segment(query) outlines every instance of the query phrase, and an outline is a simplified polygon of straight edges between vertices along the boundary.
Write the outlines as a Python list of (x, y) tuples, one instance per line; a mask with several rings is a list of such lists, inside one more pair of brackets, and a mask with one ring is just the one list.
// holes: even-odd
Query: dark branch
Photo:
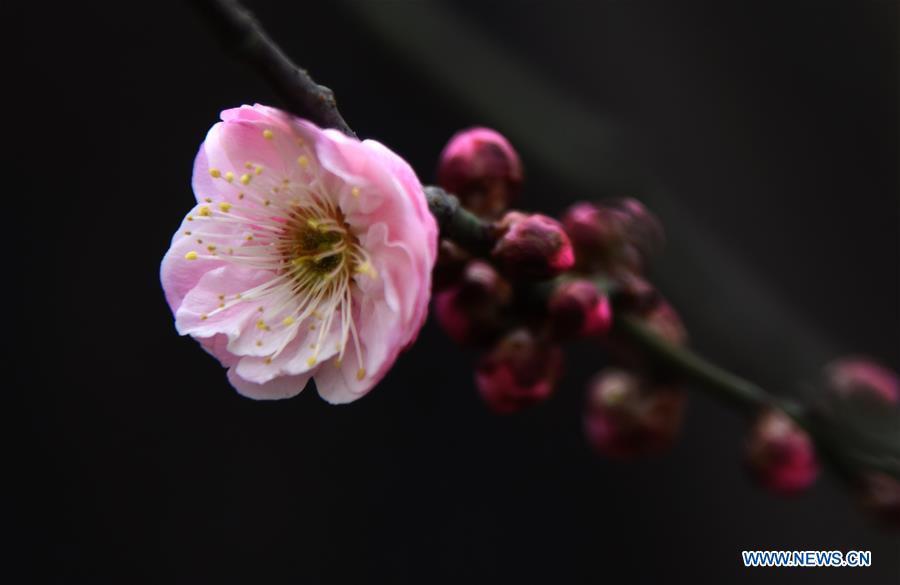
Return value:
[(329, 88), (317, 84), (305, 70), (295, 65), (268, 36), (251, 13), (235, 0), (191, 0), (207, 19), (216, 35), (228, 52), (245, 61), (265, 78), (290, 110), (326, 128), (335, 128), (348, 135), (356, 136), (339, 112), (333, 92)]

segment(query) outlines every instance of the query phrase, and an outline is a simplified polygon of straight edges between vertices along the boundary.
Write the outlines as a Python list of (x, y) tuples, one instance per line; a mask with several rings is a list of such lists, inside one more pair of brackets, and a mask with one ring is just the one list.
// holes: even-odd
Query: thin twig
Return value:
[(267, 34), (252, 14), (235, 0), (192, 0), (193, 4), (203, 13), (226, 50), (246, 62), (264, 77), (291, 111), (309, 119), (326, 128), (335, 128), (350, 136), (356, 136), (338, 110), (333, 91), (327, 87), (317, 84), (307, 72), (293, 63)]

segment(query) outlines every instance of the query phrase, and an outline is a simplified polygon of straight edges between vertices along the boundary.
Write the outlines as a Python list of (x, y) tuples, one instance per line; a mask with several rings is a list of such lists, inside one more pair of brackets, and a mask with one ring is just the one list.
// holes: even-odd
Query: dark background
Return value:
[[(253, 72), (227, 58), (186, 3), (16, 3), (4, 7), (4, 189), (8, 301), (6, 424), (4, 545), (0, 577), (10, 581), (99, 582), (900, 582), (900, 542), (861, 514), (846, 490), (829, 473), (807, 494), (791, 499), (773, 497), (748, 482), (739, 460), (744, 420), (700, 391), (694, 393), (682, 439), (669, 455), (631, 463), (608, 462), (590, 453), (579, 431), (584, 379), (603, 362), (594, 347), (574, 348), (560, 393), (547, 404), (515, 417), (494, 416), (479, 402), (471, 378), (472, 356), (453, 346), (431, 322), (378, 388), (356, 404), (331, 408), (310, 390), (287, 402), (257, 403), (233, 393), (220, 366), (191, 341), (177, 336), (158, 284), (158, 264), (191, 201), (190, 172), (195, 151), (220, 110), (244, 103), (277, 103)], [(379, 138), (410, 161), (425, 182), (431, 180), (438, 153), (451, 132), (474, 123), (497, 127), (519, 147), (529, 174), (522, 206), (552, 213), (581, 198), (631, 194), (648, 201), (666, 223), (670, 244), (656, 271), (660, 285), (682, 311), (697, 349), (781, 392), (791, 392), (828, 359), (846, 352), (865, 352), (900, 367), (900, 206), (898, 202), (898, 3), (890, 1), (802, 2), (617, 2), (412, 3), (251, 2), (252, 7), (288, 53), (336, 91), (345, 117), (362, 136)], [(741, 549), (872, 550), (873, 567), (866, 569), (744, 569)]]

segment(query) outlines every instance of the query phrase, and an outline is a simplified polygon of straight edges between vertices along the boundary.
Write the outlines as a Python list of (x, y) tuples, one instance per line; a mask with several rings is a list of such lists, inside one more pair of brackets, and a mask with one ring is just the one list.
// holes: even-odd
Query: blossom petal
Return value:
[(230, 243), (239, 240), (239, 227), (228, 224), (209, 225), (201, 221), (200, 210), (206, 206), (198, 204), (187, 214), (180, 227), (173, 237), (172, 242), (161, 264), (160, 271), (160, 280), (170, 307), (174, 313), (181, 304), (184, 297), (199, 281), (206, 272), (223, 265), (226, 261), (221, 258), (208, 257), (204, 254), (198, 254), (198, 258), (191, 260), (189, 253), (203, 251), (203, 243), (196, 242), (199, 237), (195, 232), (199, 230), (211, 229), (216, 232), (213, 237), (213, 241)]
[(264, 383), (255, 383), (244, 379), (236, 373), (235, 368), (233, 367), (228, 370), (227, 376), (230, 383), (239, 393), (249, 398), (260, 400), (273, 400), (291, 398), (300, 393), (306, 386), (310, 378), (310, 374), (277, 377)]

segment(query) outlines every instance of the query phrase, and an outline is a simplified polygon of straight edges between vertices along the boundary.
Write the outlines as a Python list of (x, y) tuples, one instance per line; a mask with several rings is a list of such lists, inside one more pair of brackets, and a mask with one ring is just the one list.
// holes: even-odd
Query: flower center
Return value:
[[(272, 199), (248, 196), (238, 203), (221, 203), (217, 206), (203, 206), (191, 221), (238, 222), (249, 229), (245, 244), (239, 248), (228, 248), (221, 255), (217, 246), (198, 238), (198, 243), (207, 244), (208, 256), (190, 252), (186, 258), (217, 258), (236, 264), (272, 270), (274, 276), (267, 282), (232, 296), (221, 295), (218, 308), (200, 318), (205, 319), (240, 303), (263, 302), (256, 325), (259, 337), (255, 345), (270, 349), (265, 361), (270, 364), (298, 334), (309, 338), (307, 363), (311, 367), (316, 364), (329, 334), (336, 333), (337, 366), (341, 365), (348, 343), (352, 343), (358, 363), (357, 379), (366, 376), (358, 334), (353, 318), (353, 293), (356, 288), (354, 277), (359, 273), (372, 278), (378, 277), (369, 256), (348, 224), (340, 208), (314, 185), (307, 185), (300, 197)], [(285, 332), (269, 345), (267, 338), (279, 329)], [(213, 233), (203, 233), (208, 239)]]
[(280, 251), (295, 282), (302, 282), (309, 275), (319, 279), (333, 278), (339, 270), (353, 270), (356, 266), (359, 253), (351, 254), (360, 247), (357, 239), (351, 232), (338, 209), (334, 218), (315, 218), (306, 210), (298, 208), (290, 213), (282, 240)]

